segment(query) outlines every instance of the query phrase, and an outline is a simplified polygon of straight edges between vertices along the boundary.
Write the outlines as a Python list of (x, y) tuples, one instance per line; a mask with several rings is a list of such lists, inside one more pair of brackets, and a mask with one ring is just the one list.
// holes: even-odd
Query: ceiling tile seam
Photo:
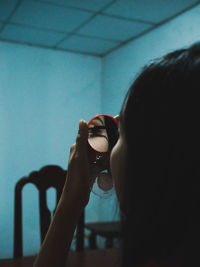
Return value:
[(65, 52), (70, 52), (76, 54), (78, 53), (79, 54), (90, 56), (99, 57), (97, 58), (101, 57), (101, 54), (90, 53), (88, 52), (83, 52), (79, 50), (66, 49), (62, 48), (56, 48), (46, 45), (34, 44), (27, 42), (20, 41), (14, 40), (10, 40), (5, 38), (1, 38), (0, 36), (0, 41), (2, 42), (18, 44), (19, 45), (35, 47), (44, 49), (60, 51)]
[(194, 8), (200, 4), (200, 1), (197, 2), (189, 6), (173, 15), (164, 20), (159, 23), (157, 23), (156, 27), (158, 27), (170, 21), (171, 20), (175, 19), (176, 17), (180, 16), (186, 12)]
[(94, 19), (96, 16), (107, 8), (114, 4), (117, 1), (115, 0), (112, 1), (98, 11), (96, 12), (88, 19), (76, 28), (68, 35), (59, 41), (55, 46), (56, 47), (57, 47), (64, 41), (70, 37), (77, 32), (80, 28), (84, 26)]
[[(12, 22), (8, 22), (7, 25), (11, 25), (23, 28), (32, 29), (40, 31), (56, 33), (61, 34), (74, 34), (74, 35), (83, 37), (96, 39), (110, 41), (117, 42), (121, 42), (121, 40), (117, 39), (113, 39), (103, 38), (98, 36), (94, 36), (85, 34), (71, 32), (66, 32), (58, 30), (51, 29), (49, 28), (45, 28), (29, 25), (20, 23)], [(0, 20), (1, 23), (3, 23), (5, 22)]]
[(57, 33), (66, 34), (67, 32), (56, 30), (48, 28), (44, 28), (35, 26), (33, 26), (25, 24), (13, 22), (8, 22), (7, 25), (11, 25), (24, 28), (32, 29), (40, 31), (49, 32)]
[[(172, 17), (176, 17), (181, 14), (189, 10), (198, 5), (199, 5), (200, 1), (198, 1), (198, 2), (194, 4), (188, 8), (187, 8), (184, 10), (178, 13), (174, 16), (167, 19), (168, 20), (163, 21), (157, 25), (156, 26), (156, 27), (151, 28), (150, 31), (158, 27), (159, 26), (163, 25), (163, 24), (168, 22), (170, 20), (174, 18)], [(134, 37), (128, 40), (116, 48), (111, 50), (110, 51), (103, 54), (102, 53), (102, 57), (103, 57), (108, 54), (122, 46), (131, 41), (138, 38), (142, 35), (146, 34), (149, 30), (146, 31), (139, 35), (136, 36), (138, 37)], [(59, 49), (55, 49), (58, 50), (64, 51), (68, 51), (70, 50), (66, 50), (61, 48)], [(95, 55), (90, 53), (86, 53), (87, 54), (92, 55), (96, 56)], [(48, 49), (53, 49), (50, 47), (48, 47)], [(82, 54), (84, 54), (84, 52), (79, 52)], [(33, 44), (28, 44), (31, 45), (33, 46)], [(77, 52), (76, 50), (75, 54)]]
[[(22, 27), (23, 27), (23, 24), (26, 28), (30, 28), (42, 31), (47, 31), (51, 32), (58, 33), (66, 34), (66, 32), (58, 31), (57, 31), (53, 29), (42, 28), (28, 25), (24, 24), (10, 22), (8, 23), (12, 25), (16, 25)], [(112, 39), (100, 38), (96, 36), (92, 36), (86, 35), (85, 36), (85, 37), (90, 38), (102, 40), (111, 41), (121, 43), (121, 40), (116, 39)], [(74, 31), (70, 32), (67, 32), (67, 38), (68, 37), (70, 37), (73, 33), (74, 35)], [(83, 36), (85, 35), (78, 34), (75, 35), (80, 36), (78, 35)], [(97, 12), (95, 13), (100, 13), (101, 11)], [(112, 3), (113, 5), (113, 2)]]
[(74, 7), (70, 5), (65, 5), (59, 4), (52, 2), (47, 1), (49, 0), (40, 1), (42, 0), (33, 0), (34, 2), (38, 2), (43, 4), (47, 4), (53, 6), (55, 6), (68, 9), (72, 9), (86, 12), (95, 13), (96, 11), (89, 9)]
[[(70, 32), (66, 32), (58, 30), (48, 28), (44, 28), (30, 25), (14, 22), (8, 22), (7, 25), (11, 25), (18, 26), (23, 28), (32, 29), (40, 31), (49, 32), (65, 34), (74, 34), (74, 31)], [(115, 39), (102, 38), (102, 37), (88, 35), (77, 33), (75, 33), (75, 35), (83, 37), (92, 38), (102, 40), (117, 42), (121, 42), (121, 40)], [(0, 20), (1, 23), (3, 23), (5, 22)]]
[(77, 27), (63, 38), (61, 40), (56, 43), (55, 47), (57, 47), (63, 42), (74, 34), (75, 34), (77, 30), (78, 30), (83, 26), (88, 23), (92, 20), (93, 20), (94, 17), (96, 17), (96, 13), (95, 15), (92, 15), (89, 19), (85, 20), (82, 24)]
[(2, 24), (0, 27), (0, 34), (2, 32), (5, 27), (6, 23), (4, 22), (2, 22), (0, 21)]
[(116, 15), (104, 13), (100, 13), (103, 15), (109, 17), (116, 18), (122, 20), (133, 22), (137, 22), (150, 25), (156, 25), (157, 23), (152, 22), (144, 20), (137, 19), (127, 18), (123, 16)]
[(75, 34), (73, 34), (73, 36), (77, 36), (84, 37), (91, 39), (100, 40), (105, 41), (109, 41), (117, 43), (122, 43), (123, 41), (119, 39), (111, 39), (99, 37), (95, 35), (91, 35), (93, 36), (89, 35), (77, 34), (79, 33)]
[(158, 27), (160, 26), (155, 25), (157, 26), (152, 26), (152, 27), (141, 32), (133, 37), (132, 37), (125, 41), (121, 42), (121, 44), (120, 44), (114, 48), (111, 49), (102, 55), (102, 57), (104, 57), (113, 52), (116, 50), (117, 50), (124, 46), (130, 42), (135, 40), (148, 33), (152, 31)]
[[(34, 26), (29, 25), (20, 23), (12, 22), (8, 22), (7, 25), (12, 25), (24, 28), (37, 30), (40, 31), (49, 32), (65, 34), (71, 35), (74, 34), (77, 36), (85, 37), (90, 38), (102, 40), (117, 42), (120, 42), (121, 44), (122, 41), (118, 39), (112, 39), (104, 38), (96, 36), (87, 35), (78, 33), (74, 33), (74, 31), (70, 32), (66, 32), (58, 30), (51, 29), (49, 28), (45, 28)], [(4, 23), (3, 20), (2, 22)], [(1, 23), (1, 19), (0, 21)], [(155, 23), (154, 25), (156, 25)]]
[(94, 36), (83, 34), (76, 33), (75, 35), (74, 33), (74, 36), (78, 36), (87, 38), (92, 39), (105, 41), (109, 41), (119, 43), (123, 42), (121, 40), (113, 39), (104, 38), (96, 36)]
[(0, 29), (0, 33), (3, 31), (6, 26), (6, 25), (12, 17), (16, 11), (19, 7), (21, 3), (21, 0), (18, 0), (14, 8), (8, 17), (4, 22), (4, 23)]
[(113, 52), (117, 50), (130, 42), (135, 40), (148, 33), (165, 24), (179, 16), (188, 11), (194, 8), (200, 4), (200, 1), (197, 2), (189, 7), (188, 7), (185, 9), (168, 18), (157, 24), (151, 28), (150, 28), (135, 36), (123, 42), (116, 47), (103, 54), (102, 57), (104, 57)]
[[(18, 23), (16, 23), (11, 22), (7, 23), (8, 27), (10, 25), (16, 26), (21, 28), (32, 29), (45, 32), (50, 32), (48, 33), (52, 32), (58, 34), (56, 33), (61, 34), (66, 34), (66, 32), (53, 30), (54, 29), (49, 29), (37, 27), (24, 24)], [(95, 36), (88, 35), (76, 33), (76, 34), (73, 35), (78, 36), (85, 38), (83, 37), (91, 39), (106, 41), (109, 41), (119, 43), (123, 42), (121, 40), (113, 39), (104, 38)], [(68, 32), (69, 35), (72, 32)], [(1, 19), (0, 21), (1, 23)]]
[[(72, 5), (63, 5), (54, 3), (47, 0), (42, 1), (40, 0), (33, 0), (34, 2), (38, 2), (43, 4), (47, 3), (46, 4), (50, 5), (64, 8), (68, 9), (72, 9), (76, 10), (89, 12), (94, 14), (97, 13), (101, 14), (105, 16), (116, 18), (123, 19), (121, 20), (126, 20), (130, 21), (143, 23), (153, 25), (157, 24), (156, 23), (149, 21), (137, 19), (134, 19), (125, 17), (112, 14), (105, 13), (99, 10), (100, 11), (96, 11), (88, 9), (81, 8), (70, 6)], [(108, 8), (106, 5), (106, 9)], [(112, 4), (114, 4), (113, 2)], [(115, 1), (116, 3), (116, 0)]]

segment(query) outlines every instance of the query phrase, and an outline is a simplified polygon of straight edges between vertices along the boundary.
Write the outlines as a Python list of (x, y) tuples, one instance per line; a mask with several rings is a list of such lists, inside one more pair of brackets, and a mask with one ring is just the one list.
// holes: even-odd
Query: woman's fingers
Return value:
[(88, 134), (87, 123), (83, 120), (79, 122), (79, 129), (76, 140), (76, 143), (71, 146), (70, 148), (70, 152), (69, 161), (71, 161), (74, 156), (75, 153), (76, 155), (76, 157), (80, 157), (81, 155), (85, 155), (87, 139), (88, 139)]
[(78, 134), (76, 140), (76, 149), (80, 151), (81, 152), (86, 146), (86, 145), (88, 138), (88, 127), (87, 123), (83, 120), (82, 119), (79, 123), (79, 129)]

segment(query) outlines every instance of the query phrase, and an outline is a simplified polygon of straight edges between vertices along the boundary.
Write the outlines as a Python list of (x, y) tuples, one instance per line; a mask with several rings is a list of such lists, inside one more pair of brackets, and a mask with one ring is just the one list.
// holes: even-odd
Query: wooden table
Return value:
[[(116, 267), (120, 267), (121, 257), (121, 253), (120, 249), (107, 249), (87, 250), (87, 249), (80, 252), (70, 252), (67, 260), (66, 267)], [(0, 260), (0, 267), (32, 267), (35, 257), (33, 256), (31, 257), (25, 257), (21, 259), (6, 259)]]

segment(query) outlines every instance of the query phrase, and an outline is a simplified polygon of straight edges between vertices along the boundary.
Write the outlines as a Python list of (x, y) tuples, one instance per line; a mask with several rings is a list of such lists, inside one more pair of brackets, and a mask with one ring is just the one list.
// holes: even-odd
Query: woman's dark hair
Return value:
[(196, 43), (188, 48), (177, 50), (153, 61), (142, 70), (127, 93), (122, 110), (122, 119), (128, 147), (128, 155), (126, 185), (126, 215), (123, 224), (123, 243), (124, 267), (130, 266), (134, 267), (138, 263), (143, 263), (153, 259), (161, 262), (172, 256), (179, 255), (179, 249), (185, 265), (180, 266), (189, 266), (187, 260), (191, 261), (200, 254), (200, 215), (200, 129), (199, 125), (200, 121), (200, 44)]
[(119, 136), (118, 135), (118, 129), (117, 125), (114, 120), (109, 117), (105, 116), (104, 115), (104, 119), (107, 133), (108, 137), (108, 140), (109, 148), (107, 149), (111, 150), (113, 148), (117, 141)]

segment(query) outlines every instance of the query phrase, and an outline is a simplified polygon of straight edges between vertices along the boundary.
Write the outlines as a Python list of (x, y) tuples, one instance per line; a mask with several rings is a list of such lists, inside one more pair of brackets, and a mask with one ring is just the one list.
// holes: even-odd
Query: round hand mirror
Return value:
[(89, 146), (88, 151), (90, 163), (93, 165), (96, 172), (94, 173), (95, 177), (95, 181), (93, 185), (92, 192), (97, 195), (104, 198), (108, 197), (112, 194), (113, 188), (113, 183), (110, 171), (109, 160), (110, 162), (110, 154), (112, 149), (116, 143), (118, 139), (118, 121), (116, 118), (109, 115), (97, 115), (89, 121), (88, 126), (88, 131), (89, 133), (88, 138), (88, 142)]

